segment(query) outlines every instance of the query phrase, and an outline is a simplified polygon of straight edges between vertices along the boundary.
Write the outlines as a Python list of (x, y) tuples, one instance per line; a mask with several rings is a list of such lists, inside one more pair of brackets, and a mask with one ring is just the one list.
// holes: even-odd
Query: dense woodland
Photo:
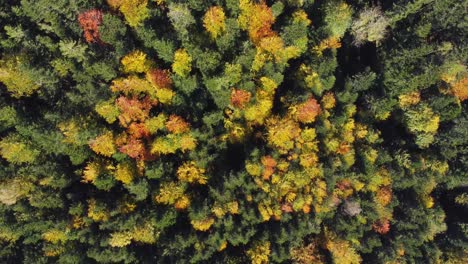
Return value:
[(276, 1), (236, 0), (0, 0), (0, 263), (325, 263), (468, 263), (468, 119), (467, 115), (468, 79), (466, 38), (468, 34), (468, 0), (280, 0)]

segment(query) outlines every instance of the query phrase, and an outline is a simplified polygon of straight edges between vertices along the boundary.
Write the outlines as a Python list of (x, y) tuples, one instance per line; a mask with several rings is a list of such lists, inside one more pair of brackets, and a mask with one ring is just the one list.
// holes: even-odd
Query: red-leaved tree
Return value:
[(90, 43), (103, 43), (100, 38), (99, 33), (99, 27), (102, 23), (102, 14), (101, 10), (93, 9), (79, 14), (78, 19), (80, 25), (84, 32), (84, 36), (87, 42)]

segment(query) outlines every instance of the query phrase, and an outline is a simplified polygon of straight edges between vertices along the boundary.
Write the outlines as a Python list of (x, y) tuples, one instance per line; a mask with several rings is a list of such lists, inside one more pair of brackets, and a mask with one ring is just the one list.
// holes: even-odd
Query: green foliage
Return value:
[(311, 0), (258, 1), (250, 0), (207, 1), (141, 0), (25, 0), (0, 2), (0, 248), (0, 263), (403, 263), (465, 263), (468, 231), (463, 221), (468, 199), (466, 194), (468, 129), (467, 104), (466, 2), (443, 0), (383, 1), (374, 7), (369, 1)]

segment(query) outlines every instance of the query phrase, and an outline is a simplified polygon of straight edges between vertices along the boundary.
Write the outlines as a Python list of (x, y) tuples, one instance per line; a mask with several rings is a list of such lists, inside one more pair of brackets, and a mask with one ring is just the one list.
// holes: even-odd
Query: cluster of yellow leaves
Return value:
[(307, 26), (309, 26), (312, 22), (308, 17), (307, 13), (303, 10), (301, 9), (293, 13), (293, 22), (296, 23), (303, 23)]
[(115, 179), (122, 182), (122, 183), (127, 184), (131, 183), (135, 173), (133, 168), (132, 168), (130, 164), (126, 163), (121, 163), (119, 164), (118, 164), (114, 174)]
[(421, 99), (420, 96), (420, 94), (417, 90), (416, 92), (412, 92), (407, 94), (403, 94), (399, 96), (399, 103), (400, 107), (405, 108), (409, 106), (414, 105), (419, 103)]
[[(239, 3), (240, 13), (238, 21), (241, 28), (248, 31), (250, 39), (257, 47), (257, 53), (252, 66), (252, 71), (258, 71), (263, 66), (266, 61), (271, 59), (271, 54), (279, 63), (284, 63), (290, 59), (298, 56), (302, 52), (299, 48), (292, 46), (284, 47), (284, 41), (271, 28), (275, 21), (275, 18), (270, 7), (267, 6), (265, 2), (255, 3), (249, 0), (241, 0)], [(304, 14), (298, 14), (296, 17), (300, 19), (304, 18)]]
[(315, 52), (319, 55), (317, 56), (322, 56), (324, 50), (329, 49), (337, 49), (341, 47), (341, 43), (339, 38), (332, 36), (330, 37), (325, 39), (320, 42), (318, 46), (313, 47), (314, 52)]
[(279, 205), (277, 204), (272, 204), (271, 202), (267, 201), (266, 201), (258, 204), (258, 209), (262, 217), (263, 221), (268, 221), (272, 217), (277, 220), (279, 220), (281, 217), (282, 213)]
[(301, 264), (321, 264), (325, 263), (324, 257), (320, 254), (319, 249), (317, 243), (313, 242), (305, 246), (292, 248), (291, 248), (290, 252), (291, 258), (294, 262), (294, 263)]
[(191, 220), (191, 223), (194, 229), (200, 231), (205, 231), (209, 230), (212, 225), (214, 224), (215, 220), (214, 218), (210, 217), (208, 217), (208, 218), (200, 220)]
[(81, 127), (77, 124), (76, 120), (73, 119), (68, 121), (61, 123), (57, 126), (62, 133), (65, 137), (63, 141), (64, 142), (70, 144), (77, 145), (79, 141), (78, 136), (79, 138), (79, 127)]
[(281, 119), (277, 117), (273, 117), (267, 120), (268, 138), (268, 143), (277, 148), (281, 153), (285, 153), (290, 150), (294, 148), (295, 139), (300, 136), (301, 130), (298, 123), (293, 120), (289, 118), (283, 118)]
[(107, 2), (112, 8), (120, 10), (124, 16), (128, 24), (132, 27), (136, 27), (140, 25), (143, 21), (149, 17), (149, 11), (147, 7), (148, 0), (107, 0)]
[(336, 104), (336, 101), (333, 93), (332, 92), (328, 92), (322, 97), (321, 102), (323, 108), (328, 110), (334, 108)]
[(159, 194), (155, 196), (155, 202), (168, 205), (174, 205), (176, 209), (182, 210), (186, 209), (190, 204), (190, 200), (188, 196), (184, 193), (186, 186), (179, 182), (169, 182), (161, 185), (159, 190)]
[(305, 86), (310, 89), (316, 94), (321, 94), (323, 91), (323, 84), (321, 79), (317, 72), (312, 69), (311, 67), (304, 64), (301, 64), (301, 65), (299, 69), (304, 79)]
[(330, 232), (326, 230), (325, 235), (326, 242), (325, 243), (326, 248), (330, 251), (334, 263), (347, 264), (357, 264), (361, 263), (362, 259), (356, 251), (350, 244), (348, 241), (338, 238), (337, 235)]
[(137, 50), (136, 50), (132, 52), (123, 57), (121, 61), (123, 67), (123, 71), (126, 73), (142, 73), (146, 72), (150, 69), (151, 65), (151, 62), (147, 59), (147, 55), (141, 51)]
[(39, 151), (34, 149), (29, 145), (23, 142), (12, 136), (8, 136), (3, 138), (0, 142), (0, 155), (9, 162), (16, 164), (26, 163), (30, 163), (34, 162), (40, 153)]
[(100, 162), (92, 161), (87, 164), (83, 171), (82, 181), (85, 182), (94, 182), (101, 173), (102, 173), (103, 169), (102, 164), (98, 163)]
[(237, 201), (232, 201), (222, 205), (215, 203), (215, 204), (212, 209), (212, 211), (215, 215), (215, 216), (219, 218), (223, 217), (226, 213), (234, 214), (238, 214), (239, 212), (239, 205)]
[(40, 86), (38, 82), (30, 76), (29, 72), (22, 68), (22, 63), (20, 58), (16, 58), (6, 61), (0, 61), (0, 80), (6, 87), (7, 91), (11, 93), (13, 97), (18, 98), (30, 95), (40, 88)]
[(151, 83), (147, 80), (134, 75), (132, 75), (125, 78), (119, 78), (112, 81), (111, 90), (115, 93), (122, 92), (126, 95), (138, 95), (141, 93), (146, 93), (155, 97), (155, 90)]
[(268, 241), (261, 241), (254, 243), (251, 248), (247, 251), (247, 255), (251, 258), (252, 264), (262, 264), (269, 263), (269, 256), (271, 252), (270, 247), (270, 242)]
[(210, 34), (213, 39), (222, 34), (225, 30), (225, 15), (223, 10), (222, 7), (216, 6), (211, 6), (207, 11), (204, 16), (203, 20), (203, 24), (205, 28)]
[(109, 212), (101, 205), (98, 205), (96, 200), (95, 199), (92, 199), (88, 200), (88, 209), (87, 216), (96, 222), (107, 222), (110, 216)]
[(182, 77), (186, 77), (190, 72), (192, 68), (191, 66), (192, 60), (191, 56), (189, 55), (185, 49), (180, 49), (175, 52), (174, 56), (174, 60), (172, 66), (172, 68), (173, 72)]
[(177, 173), (178, 179), (181, 181), (191, 183), (206, 184), (208, 178), (204, 175), (205, 171), (205, 170), (196, 166), (195, 162), (191, 161), (192, 162), (186, 162), (181, 166), (178, 168)]
[(154, 140), (151, 146), (151, 153), (158, 154), (174, 154), (178, 150), (184, 152), (188, 150), (193, 150), (196, 148), (197, 142), (195, 138), (193, 137), (191, 133), (185, 133), (181, 134), (170, 134), (163, 137), (159, 137)]
[(275, 91), (278, 85), (275, 81), (267, 77), (261, 77), (260, 80), (262, 84), (261, 88), (257, 89), (256, 98), (256, 102), (245, 109), (245, 119), (250, 122), (261, 125), (270, 114), (273, 106), (273, 102)]
[(42, 238), (46, 241), (51, 243), (54, 244), (62, 243), (66, 241), (67, 240), (67, 236), (65, 232), (60, 230), (55, 229), (51, 229), (42, 234)]
[(146, 120), (145, 121), (145, 125), (149, 131), (149, 132), (154, 134), (155, 133), (160, 130), (161, 130), (165, 127), (165, 123), (167, 119), (167, 117), (162, 113), (161, 113), (157, 115), (157, 116), (149, 118)]
[(453, 83), (451, 87), (452, 91), (453, 94), (461, 101), (467, 100), (468, 98), (468, 77), (464, 77), (458, 81)]
[(268, 7), (265, 2), (257, 3), (253, 3), (249, 0), (240, 0), (239, 3), (240, 14), (238, 18), (238, 21), (241, 28), (248, 30), (250, 38), (253, 42), (257, 44), (261, 39), (275, 34), (271, 28), (275, 21), (271, 8)]
[(112, 156), (116, 151), (116, 147), (114, 143), (114, 138), (112, 132), (108, 131), (103, 134), (90, 142), (89, 145), (94, 152), (101, 155), (108, 157)]
[(102, 117), (110, 124), (116, 121), (117, 118), (120, 114), (119, 108), (115, 105), (115, 103), (113, 99), (111, 99), (111, 100), (98, 103), (95, 108), (95, 111)]
[(115, 232), (111, 234), (111, 238), (109, 240), (109, 245), (112, 247), (122, 247), (126, 246), (130, 244), (132, 240), (138, 242), (149, 244), (155, 244), (158, 233), (156, 233), (154, 228), (151, 223), (146, 223), (146, 224), (135, 226), (132, 230), (126, 231)]
[(453, 95), (457, 97), (461, 101), (468, 99), (468, 76), (466, 66), (461, 63), (458, 62), (454, 63), (445, 65), (445, 69), (441, 75), (441, 79), (445, 82), (450, 85), (451, 91)]

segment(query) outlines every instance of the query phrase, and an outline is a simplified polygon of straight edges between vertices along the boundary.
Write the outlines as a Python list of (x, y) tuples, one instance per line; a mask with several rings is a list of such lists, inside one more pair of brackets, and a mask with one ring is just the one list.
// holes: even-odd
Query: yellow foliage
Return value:
[(176, 209), (181, 210), (185, 210), (189, 206), (191, 202), (188, 196), (186, 195), (184, 195), (176, 201), (174, 205)]
[(180, 76), (184, 77), (188, 75), (190, 72), (192, 68), (191, 67), (192, 59), (185, 49), (180, 49), (175, 52), (174, 57), (174, 62), (173, 60), (172, 68), (173, 72)]
[(203, 24), (205, 28), (210, 34), (213, 39), (220, 35), (221, 34), (225, 31), (225, 15), (223, 10), (222, 7), (216, 6), (211, 6), (207, 11), (204, 16), (203, 20)]
[(262, 202), (258, 204), (258, 209), (262, 217), (263, 221), (267, 221), (270, 220), (271, 217), (274, 217), (276, 219), (280, 219), (282, 213), (280, 208), (278, 207), (280, 206), (274, 206), (272, 207), (271, 205), (264, 202)]
[(247, 162), (245, 168), (246, 166), (246, 170), (250, 175), (255, 176), (260, 176), (262, 173), (262, 169), (260, 165), (253, 163)]
[(197, 144), (197, 142), (195, 138), (190, 134), (185, 134), (181, 136), (180, 141), (180, 147), (182, 151), (183, 152), (187, 150), (193, 150), (196, 148)]
[(362, 139), (365, 138), (368, 133), (367, 126), (363, 124), (358, 123), (356, 126), (355, 130), (355, 134), (356, 138)]
[(72, 119), (61, 123), (57, 126), (62, 133), (65, 137), (64, 141), (63, 142), (74, 145), (79, 145), (80, 141), (79, 132), (79, 130), (84, 128), (84, 124), (83, 120), (80, 120)]
[(91, 199), (89, 200), (88, 201), (88, 217), (92, 219), (97, 222), (104, 222), (108, 221), (109, 217), (109, 213), (107, 211), (100, 209), (102, 208), (97, 208), (96, 200), (92, 199)]
[(257, 72), (258, 71), (263, 67), (265, 63), (270, 57), (270, 56), (259, 48), (257, 48), (257, 50), (256, 54), (252, 63), (251, 69), (253, 72)]
[(271, 36), (276, 33), (272, 31), (271, 27), (275, 21), (271, 8), (268, 7), (265, 2), (258, 3), (253, 3), (249, 0), (240, 0), (239, 3), (240, 14), (238, 18), (239, 25), (243, 29), (247, 29), (249, 34), (250, 39), (256, 44), (263, 38), (266, 37)]
[(107, 0), (108, 3), (112, 8), (120, 10), (124, 16), (128, 24), (132, 27), (136, 27), (140, 25), (145, 19), (149, 17), (149, 11), (147, 7), (148, 0)]
[(348, 241), (340, 239), (334, 234), (326, 230), (325, 233), (326, 242), (325, 247), (330, 251), (334, 263), (345, 264), (358, 264), (362, 262), (361, 257), (357, 254), (355, 249), (352, 247)]
[(108, 131), (107, 132), (98, 137), (90, 142), (89, 145), (94, 152), (101, 155), (108, 157), (112, 156), (116, 151), (116, 147), (114, 143), (114, 140), (112, 132)]
[(168, 205), (172, 205), (177, 202), (176, 201), (184, 196), (185, 186), (180, 183), (173, 182), (169, 182), (167, 183), (163, 183), (160, 188), (159, 193), (155, 198), (155, 202)]
[(453, 94), (461, 101), (468, 99), (468, 77), (465, 77), (451, 85), (451, 89)]
[(215, 220), (214, 218), (210, 217), (207, 218), (202, 220), (192, 220), (191, 223), (194, 229), (200, 231), (205, 231), (209, 230), (212, 225), (214, 224)]
[(224, 251), (222, 250), (226, 249), (227, 245), (228, 245), (227, 241), (223, 241), (220, 246), (219, 245), (218, 252)]
[(67, 239), (67, 236), (65, 232), (56, 229), (52, 229), (42, 234), (42, 238), (46, 241), (47, 241), (53, 244), (57, 244), (60, 242), (64, 243)]
[(113, 100), (112, 99), (109, 101), (104, 101), (96, 105), (95, 110), (98, 114), (102, 117), (110, 124), (114, 122), (116, 120), (120, 113), (118, 107), (115, 105)]
[(156, 241), (155, 230), (152, 224), (148, 222), (142, 225), (138, 225), (133, 228), (132, 236), (134, 241), (149, 244), (154, 244)]
[(174, 141), (176, 140), (176, 138), (174, 134), (170, 134), (164, 137), (158, 137), (152, 144), (151, 149), (151, 153), (160, 154), (172, 154), (176, 152), (179, 148), (180, 147), (178, 143)]
[(160, 89), (156, 89), (156, 97), (159, 101), (160, 102), (164, 104), (170, 104), (175, 94), (175, 92), (169, 89), (165, 88), (158, 88)]
[(20, 58), (15, 58), (9, 61), (0, 61), (0, 82), (4, 84), (8, 92), (10, 92), (13, 97), (18, 98), (25, 96), (29, 96), (33, 93), (40, 88), (38, 80), (32, 77), (29, 72), (22, 68), (22, 63)]
[(204, 174), (205, 170), (197, 167), (194, 161), (184, 163), (183, 165), (178, 168), (177, 173), (178, 179), (185, 182), (192, 183), (206, 184), (207, 180), (206, 176)]
[(306, 12), (303, 10), (301, 9), (293, 13), (293, 22), (296, 23), (303, 23), (307, 26), (311, 24), (312, 22), (308, 17)]
[(271, 252), (270, 248), (270, 244), (269, 240), (264, 242), (257, 242), (253, 244), (252, 248), (251, 248), (246, 252), (249, 257), (251, 258), (252, 264), (262, 264), (269, 263), (269, 256)]
[(149, 132), (154, 134), (155, 133), (159, 130), (163, 130), (161, 129), (165, 128), (165, 123), (167, 119), (167, 118), (162, 112), (155, 117), (152, 117), (146, 120), (145, 121), (145, 125)]
[(273, 80), (267, 77), (261, 77), (260, 80), (262, 84), (262, 88), (266, 91), (268, 92), (268, 94), (272, 95), (277, 87), (278, 87), (278, 84)]
[(278, 148), (283, 152), (294, 148), (294, 140), (300, 135), (301, 131), (298, 123), (291, 119), (287, 118), (280, 119), (276, 117), (267, 120), (268, 138), (268, 143)]
[(237, 201), (232, 201), (234, 202), (229, 202), (227, 205), (227, 207), (228, 211), (232, 214), (238, 214), (239, 212), (239, 205)]
[(38, 150), (32, 149), (32, 147), (27, 144), (22, 142), (18, 140), (12, 136), (8, 136), (3, 138), (0, 142), (0, 155), (9, 162), (16, 164), (27, 163), (31, 163), (35, 161), (37, 157), (40, 153)]
[(114, 174), (115, 179), (122, 182), (122, 183), (127, 184), (131, 183), (133, 178), (134, 178), (134, 171), (132, 167), (127, 163), (121, 163), (119, 164), (118, 164)]
[(313, 49), (320, 57), (325, 49), (337, 49), (341, 47), (340, 39), (336, 37), (332, 36), (328, 38), (321, 41), (317, 47), (316, 45)]
[(333, 93), (329, 92), (323, 96), (321, 101), (323, 108), (327, 109), (331, 109), (335, 107), (336, 101)]
[(133, 238), (132, 233), (127, 231), (128, 232), (120, 232), (112, 233), (109, 241), (109, 245), (112, 247), (122, 247), (126, 246), (130, 244), (132, 239)]
[(102, 171), (102, 165), (95, 161), (92, 162), (88, 162), (88, 163), (83, 171), (83, 174), (82, 178), (83, 178), (82, 182), (94, 182), (95, 180), (99, 175)]
[(121, 59), (121, 62), (123, 66), (123, 71), (126, 73), (143, 73), (149, 70), (151, 65), (151, 62), (147, 59), (147, 55), (141, 51), (137, 50), (134, 51), (128, 54)]
[(403, 94), (399, 96), (399, 103), (400, 107), (404, 108), (409, 106), (414, 105), (420, 102), (420, 94), (417, 90), (417, 92), (407, 93), (409, 94)]
[(141, 93), (147, 93), (154, 98), (156, 95), (156, 91), (152, 85), (147, 79), (141, 78), (137, 76), (131, 75), (126, 78), (122, 78), (116, 79), (112, 81), (111, 91), (115, 93), (122, 92), (126, 95), (138, 95)]

